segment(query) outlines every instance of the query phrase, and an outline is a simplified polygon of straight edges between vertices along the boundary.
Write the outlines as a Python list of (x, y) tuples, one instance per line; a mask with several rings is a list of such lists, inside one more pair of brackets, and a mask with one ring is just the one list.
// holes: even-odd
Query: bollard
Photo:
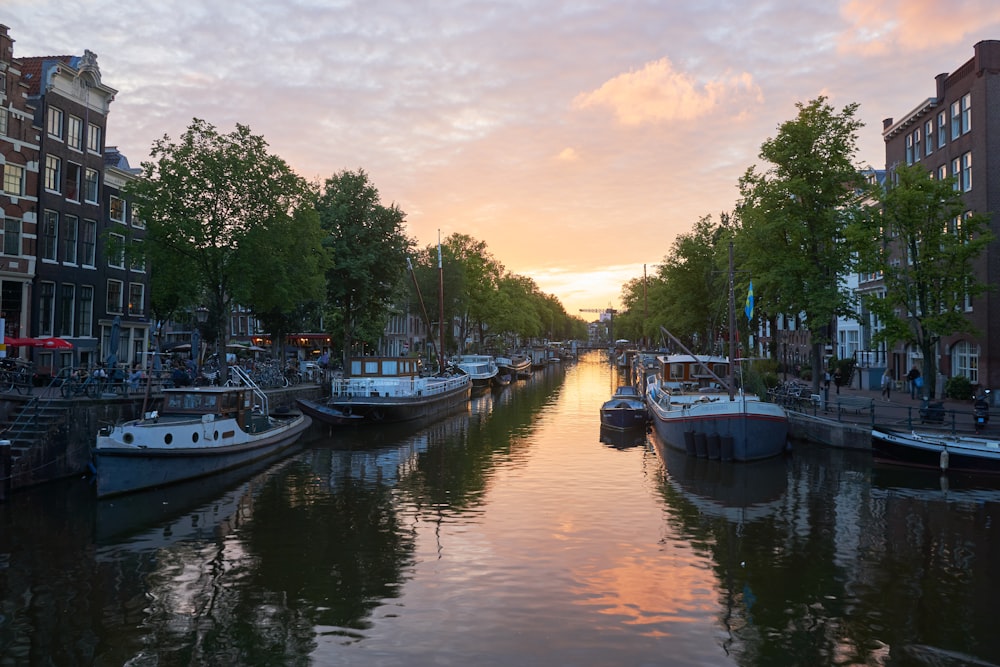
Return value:
[(12, 465), (11, 440), (0, 440), (0, 501), (6, 501), (10, 494), (12, 485)]

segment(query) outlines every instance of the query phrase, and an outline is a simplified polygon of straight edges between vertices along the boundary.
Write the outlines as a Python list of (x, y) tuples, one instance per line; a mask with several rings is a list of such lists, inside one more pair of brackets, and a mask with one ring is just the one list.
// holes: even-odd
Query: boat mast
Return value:
[(411, 260), (408, 256), (407, 258), (407, 264), (421, 308), (425, 324), (427, 326), (428, 336), (435, 354), (440, 357), (437, 350), (437, 343), (432, 333), (433, 331), (419, 285), (417, 282)]
[(439, 288), (439, 318), (440, 340), (440, 349), (439, 360), (440, 372), (443, 374), (445, 370), (445, 358), (444, 360), (445, 347), (444, 301), (443, 276), (443, 269), (442, 252), (440, 236), (440, 229), (439, 231), (438, 254)]
[(729, 241), (729, 248), (728, 302), (729, 314), (729, 361), (727, 375), (727, 382), (730, 400), (734, 400), (734, 364), (736, 363), (735, 334), (735, 304), (733, 279), (734, 275), (734, 257), (733, 242)]

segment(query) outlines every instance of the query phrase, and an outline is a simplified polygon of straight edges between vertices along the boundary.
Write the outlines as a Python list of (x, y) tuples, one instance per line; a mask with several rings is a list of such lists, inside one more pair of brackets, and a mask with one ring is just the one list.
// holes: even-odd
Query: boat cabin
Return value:
[[(658, 360), (660, 364), (659, 375), (662, 386), (666, 388), (688, 392), (723, 391), (724, 387), (719, 383), (715, 376), (724, 380), (729, 372), (729, 362), (726, 357), (707, 355), (699, 355), (675, 354), (658, 356)], [(711, 373), (706, 370), (706, 366), (710, 369)]]
[(266, 408), (255, 403), (253, 389), (246, 387), (192, 387), (165, 389), (161, 411), (163, 415), (183, 416), (187, 417), (213, 415), (215, 419), (233, 418), (241, 428), (248, 432), (258, 431), (266, 427), (267, 415)]
[(420, 360), (416, 358), (396, 357), (361, 357), (350, 359), (350, 378), (397, 377), (417, 377), (420, 373)]

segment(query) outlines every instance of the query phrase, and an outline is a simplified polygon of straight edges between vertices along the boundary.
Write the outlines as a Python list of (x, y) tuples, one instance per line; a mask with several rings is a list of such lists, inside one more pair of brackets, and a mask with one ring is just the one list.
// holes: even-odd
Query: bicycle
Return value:
[(61, 393), (64, 398), (71, 398), (82, 395), (91, 398), (96, 398), (99, 394), (99, 382), (92, 374), (88, 374), (82, 371), (67, 371), (65, 373), (61, 372), (62, 380), (60, 388)]
[(17, 359), (5, 358), (0, 360), (0, 393), (9, 393), (13, 392), (31, 394), (33, 387), (34, 370), (33, 364)]

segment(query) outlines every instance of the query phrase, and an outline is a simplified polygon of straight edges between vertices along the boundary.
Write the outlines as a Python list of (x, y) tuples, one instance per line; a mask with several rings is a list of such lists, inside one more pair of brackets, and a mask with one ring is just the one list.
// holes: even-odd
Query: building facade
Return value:
[[(35, 252), (37, 196), (39, 185), (39, 146), (38, 135), (33, 121), (34, 109), (28, 98), (28, 86), (23, 82), (21, 61), (14, 58), (14, 41), (9, 35), (7, 26), (0, 25), (0, 169), (2, 176), (0, 235), (0, 315), (4, 323), (4, 335), (13, 339), (28, 334), (31, 314), (30, 301), (32, 282), (35, 276), (36, 256)], [(4, 348), (2, 354), (9, 354)]]
[[(1000, 388), (1000, 290), (994, 288), (1000, 284), (1000, 176), (1000, 40), (985, 40), (974, 45), (974, 56), (953, 72), (935, 76), (935, 96), (926, 99), (899, 120), (887, 119), (883, 122), (887, 175), (891, 179), (895, 165), (922, 163), (935, 178), (954, 178), (956, 188), (961, 191), (968, 211), (991, 215), (990, 227), (996, 238), (974, 267), (980, 280), (995, 287), (966, 302), (965, 313), (977, 333), (946, 336), (941, 342), (935, 360), (942, 379), (962, 374), (977, 386), (994, 389)], [(898, 379), (912, 366), (921, 361), (917, 350), (900, 348), (891, 351), (890, 366)]]

